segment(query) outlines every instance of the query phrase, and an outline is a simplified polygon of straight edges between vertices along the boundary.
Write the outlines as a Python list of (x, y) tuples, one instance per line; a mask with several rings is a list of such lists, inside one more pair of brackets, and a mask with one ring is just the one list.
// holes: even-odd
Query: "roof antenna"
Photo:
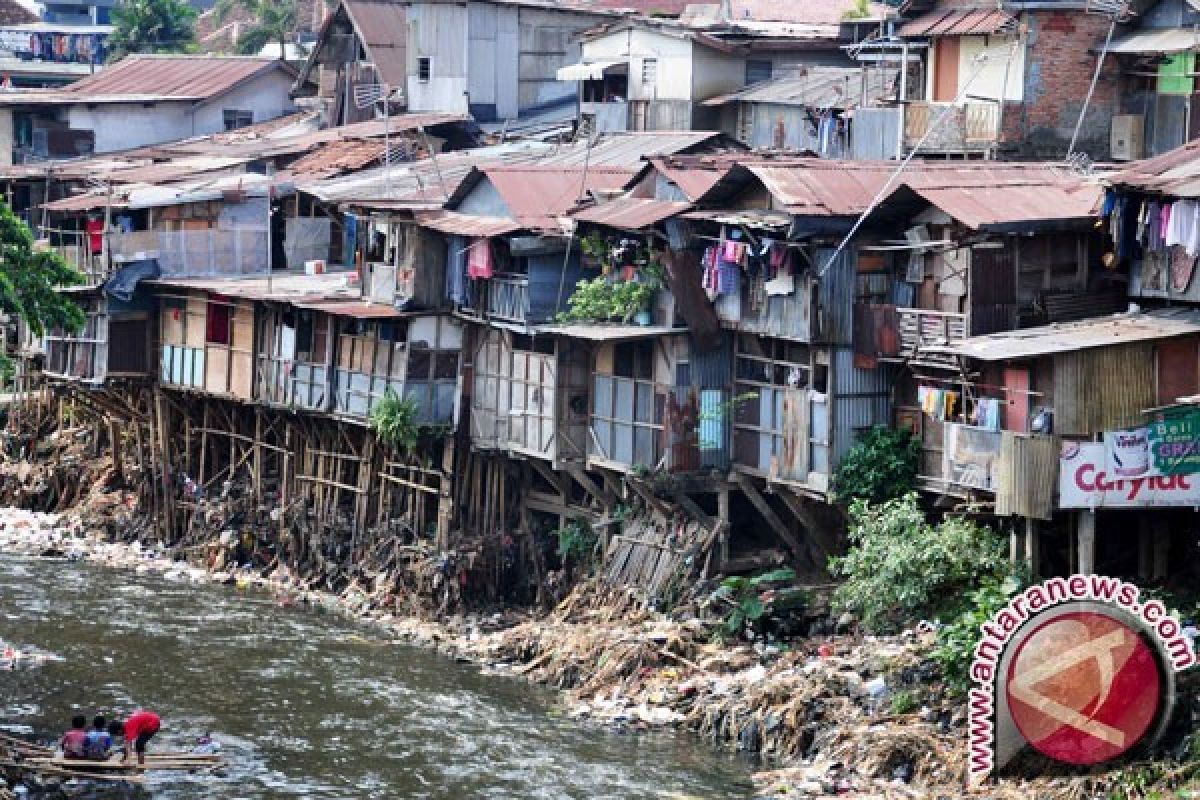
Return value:
[(1065, 159), (1070, 162), (1074, 154), (1079, 135), (1099, 78), (1114, 32), (1116, 24), (1129, 16), (1130, 12), (1128, 3), (1123, 0), (1089, 0), (1086, 11), (1110, 15), (1110, 23), (1102, 49), (1098, 56), (1096, 66), (1086, 95), (1078, 116)]

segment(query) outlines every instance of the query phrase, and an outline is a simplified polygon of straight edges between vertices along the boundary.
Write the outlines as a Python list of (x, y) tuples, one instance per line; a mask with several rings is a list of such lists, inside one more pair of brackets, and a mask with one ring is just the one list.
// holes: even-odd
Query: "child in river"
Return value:
[(98, 715), (94, 718), (92, 730), (88, 730), (85, 747), (86, 758), (93, 760), (106, 760), (113, 745), (113, 738), (107, 728), (107, 719), (102, 715)]
[(87, 718), (82, 715), (77, 715), (72, 718), (72, 727), (61, 737), (60, 744), (64, 757), (70, 759), (82, 759), (86, 757), (87, 729)]

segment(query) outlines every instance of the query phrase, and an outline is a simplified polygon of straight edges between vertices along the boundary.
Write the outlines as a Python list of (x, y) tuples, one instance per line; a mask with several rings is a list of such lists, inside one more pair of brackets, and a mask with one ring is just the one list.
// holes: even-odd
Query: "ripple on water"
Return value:
[[(0, 559), (0, 638), (26, 642), (63, 655), (66, 661), (23, 673), (0, 699), (0, 720), (45, 739), (56, 737), (72, 712), (126, 712), (140, 705), (155, 708), (165, 717), (158, 748), (185, 748), (209, 730), (221, 741), (230, 766), (219, 779), (169, 774), (153, 777), (142, 797), (164, 800), (207, 798), (356, 800), (360, 798), (584, 798), (596, 800), (662, 797), (664, 792), (709, 798), (743, 798), (749, 793), (744, 765), (689, 739), (668, 735), (624, 736), (581, 726), (554, 713), (554, 696), (509, 678), (487, 676), (427, 651), (397, 644), (338, 615), (279, 608), (271, 598), (219, 587), (104, 570), (87, 564)], [(106, 788), (88, 799), (127, 798)]]

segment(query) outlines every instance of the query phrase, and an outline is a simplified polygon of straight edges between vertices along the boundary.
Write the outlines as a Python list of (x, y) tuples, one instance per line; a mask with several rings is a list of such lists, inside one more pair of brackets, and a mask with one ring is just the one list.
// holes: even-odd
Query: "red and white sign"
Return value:
[(1063, 442), (1060, 457), (1059, 490), (1059, 507), (1065, 509), (1162, 507), (1200, 507), (1200, 475), (1163, 475), (1152, 472), (1135, 477), (1123, 477), (1110, 467), (1112, 460), (1104, 443)]

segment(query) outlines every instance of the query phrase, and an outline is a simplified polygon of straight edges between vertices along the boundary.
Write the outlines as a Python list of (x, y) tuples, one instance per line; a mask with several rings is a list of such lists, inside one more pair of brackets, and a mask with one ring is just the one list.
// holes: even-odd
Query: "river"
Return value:
[[(37, 668), (0, 673), (0, 726), (48, 738), (61, 732), (72, 714), (150, 707), (164, 716), (164, 730), (150, 747), (182, 749), (208, 730), (222, 743), (229, 766), (219, 778), (160, 772), (136, 796), (165, 800), (192, 798), (319, 798), (323, 800), (346, 798), (744, 798), (751, 795), (747, 764), (681, 734), (621, 734), (584, 725), (563, 717), (554, 694), (509, 677), (493, 676), (426, 650), (388, 640), (387, 635), (334, 614), (280, 607), (269, 597), (212, 585), (187, 584), (84, 564), (0, 556), (0, 639), (50, 650), (64, 659)], [(89, 797), (126, 797), (122, 790), (108, 789)]]

